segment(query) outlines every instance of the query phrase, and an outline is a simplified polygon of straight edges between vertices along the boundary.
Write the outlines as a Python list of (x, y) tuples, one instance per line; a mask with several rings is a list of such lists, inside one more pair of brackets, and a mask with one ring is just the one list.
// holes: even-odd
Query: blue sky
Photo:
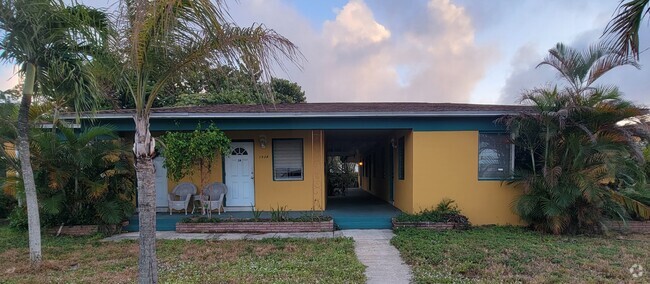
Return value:
[[(557, 82), (556, 74), (547, 67), (534, 68), (545, 56), (547, 50), (560, 41), (580, 48), (598, 41), (619, 1), (565, 0), (527, 1), (493, 0), (489, 1), (457, 0), (423, 0), (401, 1), (376, 0), (242, 0), (227, 2), (234, 22), (244, 26), (260, 22), (277, 31), (298, 45), (305, 57), (302, 69), (290, 67), (286, 72), (276, 69), (275, 76), (288, 78), (302, 85), (310, 102), (338, 101), (415, 101), (438, 102), (514, 103), (522, 90)], [(642, 70), (626, 67), (616, 69), (604, 77), (601, 83), (618, 85), (628, 99), (644, 105), (650, 102), (647, 92), (650, 82), (646, 65), (650, 64), (650, 55), (641, 54)], [(100, 0), (85, 0), (86, 4), (105, 8), (114, 1)], [(646, 22), (642, 31), (642, 49), (649, 47), (646, 38), (649, 33)], [(12, 66), (2, 66), (0, 76), (7, 78), (12, 74)], [(0, 82), (0, 88), (10, 86), (17, 78), (10, 82)]]

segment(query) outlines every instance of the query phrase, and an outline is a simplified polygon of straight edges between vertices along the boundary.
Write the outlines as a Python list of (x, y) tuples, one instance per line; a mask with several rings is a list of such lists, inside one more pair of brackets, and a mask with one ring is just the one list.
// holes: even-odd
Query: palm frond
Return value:
[(630, 0), (626, 2), (621, 1), (616, 11), (616, 14), (606, 27), (603, 35), (606, 37), (608, 42), (617, 50), (626, 55), (631, 55), (638, 60), (639, 54), (639, 30), (642, 19), (650, 13), (649, 0)]

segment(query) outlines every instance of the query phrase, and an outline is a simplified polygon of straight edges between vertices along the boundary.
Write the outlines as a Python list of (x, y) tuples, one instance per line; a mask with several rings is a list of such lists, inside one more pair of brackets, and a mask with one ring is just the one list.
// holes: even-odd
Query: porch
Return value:
[[(388, 203), (372, 195), (361, 189), (356, 188), (346, 190), (346, 196), (329, 197), (327, 201), (327, 208), (322, 214), (333, 218), (334, 222), (339, 229), (391, 229), (391, 218), (397, 216), (401, 211)], [(175, 231), (177, 223), (186, 218), (206, 216), (199, 214), (193, 214), (175, 213), (171, 215), (168, 213), (157, 213), (156, 220), (156, 227), (158, 231)], [(242, 211), (240, 212), (226, 212), (219, 215), (215, 213), (211, 214), (213, 218), (226, 219), (236, 219), (253, 218), (253, 213), (250, 211)], [(129, 224), (123, 228), (127, 231), (132, 232), (138, 231), (139, 226), (138, 215), (134, 214), (129, 220)], [(288, 217), (300, 217), (306, 214), (314, 214), (310, 211), (287, 211)], [(262, 212), (261, 218), (271, 218), (271, 212)]]
[(401, 211), (385, 201), (359, 188), (347, 189), (345, 196), (336, 196), (328, 197), (325, 215), (331, 216), (339, 229), (389, 229), (392, 227), (391, 218), (395, 217), (401, 213)]

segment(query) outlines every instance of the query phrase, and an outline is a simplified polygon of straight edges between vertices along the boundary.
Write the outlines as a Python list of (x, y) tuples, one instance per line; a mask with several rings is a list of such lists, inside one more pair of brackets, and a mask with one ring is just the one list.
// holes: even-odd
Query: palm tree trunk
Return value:
[(31, 161), (31, 157), (29, 145), (29, 111), (32, 99), (34, 89), (36, 72), (36, 67), (30, 63), (26, 63), (25, 76), (22, 98), (17, 123), (17, 146), (21, 168), (21, 172), (25, 193), (28, 217), (29, 244), (30, 258), (31, 266), (36, 269), (40, 268), (42, 259), (41, 246), (40, 220), (36, 188)]
[(134, 119), (136, 128), (134, 147), (134, 153), (136, 156), (136, 169), (138, 189), (139, 231), (139, 245), (140, 249), (139, 258), (139, 283), (146, 284), (157, 282), (156, 235), (155, 189), (154, 185), (155, 173), (152, 157), (153, 151), (153, 143), (149, 129), (149, 116), (136, 115)]

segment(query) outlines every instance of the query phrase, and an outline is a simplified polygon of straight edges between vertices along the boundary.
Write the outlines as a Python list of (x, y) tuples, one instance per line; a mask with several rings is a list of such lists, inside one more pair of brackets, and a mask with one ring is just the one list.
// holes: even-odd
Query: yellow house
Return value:
[[(160, 108), (153, 111), (150, 127), (154, 136), (170, 131), (193, 131), (199, 123), (205, 126), (213, 124), (225, 132), (232, 141), (231, 154), (219, 159), (205, 175), (208, 180), (201, 181), (199, 171), (181, 181), (194, 183), (199, 189), (208, 182), (224, 182), (228, 187), (226, 198), (226, 212), (265, 210), (281, 207), (294, 211), (336, 211), (340, 209), (335, 203), (341, 201), (328, 196), (325, 163), (328, 156), (337, 156), (358, 164), (360, 188), (375, 200), (374, 206), (384, 206), (400, 211), (413, 213), (432, 207), (445, 198), (453, 199), (473, 224), (520, 224), (521, 222), (510, 207), (518, 192), (503, 182), (511, 175), (514, 164), (514, 147), (507, 142), (507, 134), (503, 126), (494, 122), (498, 117), (523, 111), (521, 106), (418, 103), (305, 103), (269, 106), (251, 105), (221, 105), (198, 107)], [(131, 110), (99, 111), (92, 123), (113, 125), (125, 137), (132, 138), (134, 128)], [(155, 159), (157, 171), (157, 204), (164, 212), (168, 194), (178, 183), (166, 177), (162, 156)], [(367, 216), (363, 202), (349, 200), (346, 206), (353, 208), (347, 216)], [(91, 120), (84, 120), (81, 127), (90, 125)]]

